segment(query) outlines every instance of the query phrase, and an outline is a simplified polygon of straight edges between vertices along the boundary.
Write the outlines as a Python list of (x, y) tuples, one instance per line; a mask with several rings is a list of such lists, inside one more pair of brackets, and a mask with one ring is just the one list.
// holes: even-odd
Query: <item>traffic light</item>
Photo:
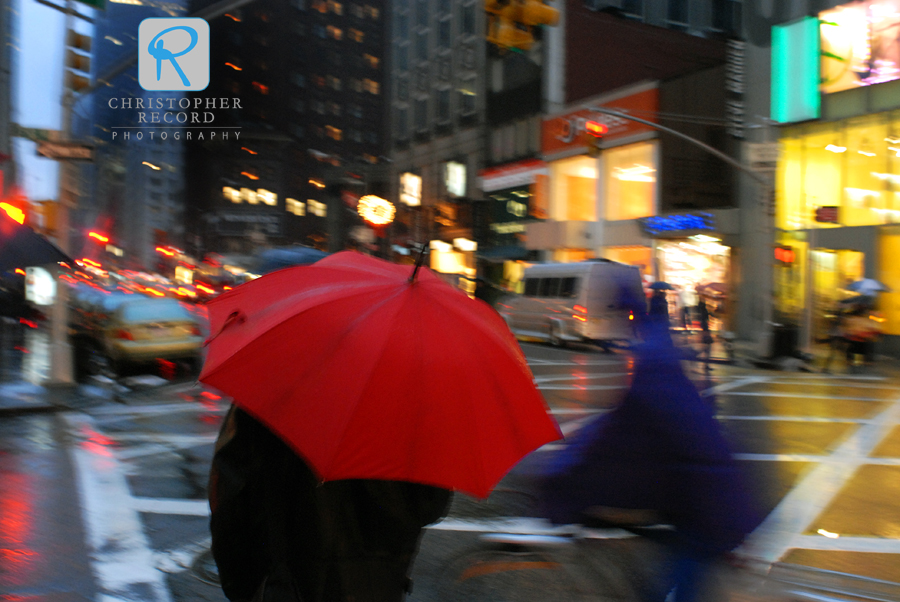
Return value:
[(786, 267), (791, 267), (794, 263), (796, 255), (793, 247), (785, 245), (777, 245), (774, 250), (774, 256), (778, 265)]
[(585, 122), (583, 139), (589, 155), (593, 157), (599, 156), (601, 148), (600, 146), (603, 135), (607, 133), (609, 128), (604, 124), (597, 121), (590, 120)]
[(14, 187), (7, 196), (0, 201), (0, 211), (4, 211), (8, 216), (20, 224), (29, 225), (31, 221), (30, 210), (31, 209), (29, 200), (25, 195), (18, 187)]
[(68, 29), (66, 41), (66, 59), (65, 88), (77, 93), (90, 86), (90, 76), (91, 62), (89, 54), (91, 50), (91, 44), (92, 40), (90, 36), (78, 33)]
[(488, 28), (487, 41), (503, 49), (513, 48), (525, 50), (530, 49), (534, 42), (532, 27), (539, 25), (555, 25), (559, 17), (559, 11), (550, 7), (541, 0), (485, 0), (485, 10), (488, 14)]

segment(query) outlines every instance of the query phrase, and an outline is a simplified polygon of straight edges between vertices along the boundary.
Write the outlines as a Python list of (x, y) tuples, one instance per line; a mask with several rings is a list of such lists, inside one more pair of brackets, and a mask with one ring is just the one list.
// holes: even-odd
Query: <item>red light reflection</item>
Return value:
[(33, 582), (32, 576), (39, 558), (39, 554), (27, 546), (32, 533), (34, 520), (33, 495), (33, 485), (28, 474), (4, 472), (0, 489), (0, 566), (3, 566), (4, 585), (21, 586)]

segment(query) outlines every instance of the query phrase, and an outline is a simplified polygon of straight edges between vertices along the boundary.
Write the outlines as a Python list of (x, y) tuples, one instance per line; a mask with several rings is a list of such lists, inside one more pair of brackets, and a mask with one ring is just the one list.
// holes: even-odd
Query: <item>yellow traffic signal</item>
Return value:
[(487, 41), (503, 49), (512, 48), (527, 50), (533, 45), (534, 40), (531, 27), (538, 25), (554, 25), (558, 22), (559, 12), (545, 4), (542, 0), (485, 0), (485, 10), (488, 14), (488, 26)]
[(90, 36), (78, 33), (68, 29), (66, 41), (67, 46), (65, 63), (67, 68), (64, 85), (76, 93), (90, 86), (89, 74), (91, 69), (91, 60), (88, 54), (91, 49), (92, 40)]

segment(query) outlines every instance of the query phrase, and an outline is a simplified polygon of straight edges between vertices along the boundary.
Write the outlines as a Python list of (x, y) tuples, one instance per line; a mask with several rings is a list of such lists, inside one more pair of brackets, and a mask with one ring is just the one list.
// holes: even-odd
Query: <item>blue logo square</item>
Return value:
[(149, 91), (194, 91), (203, 90), (209, 85), (210, 47), (209, 24), (203, 18), (147, 18), (140, 23), (138, 39), (139, 44), (138, 79), (142, 88)]

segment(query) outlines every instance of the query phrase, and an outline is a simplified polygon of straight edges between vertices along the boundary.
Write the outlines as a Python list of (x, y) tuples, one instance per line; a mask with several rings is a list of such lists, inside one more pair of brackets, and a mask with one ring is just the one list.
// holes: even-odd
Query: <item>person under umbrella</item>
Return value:
[(400, 602), (410, 587), (409, 573), (423, 527), (445, 515), (453, 489), (484, 498), (514, 464), (538, 446), (561, 437), (517, 343), (500, 316), (488, 304), (468, 297), (422, 266), (400, 266), (353, 252), (341, 252), (310, 265), (276, 271), (224, 293), (208, 304), (212, 336), (200, 380), (233, 397), (234, 405), (220, 433), (210, 475), (212, 549), (225, 595), (232, 601)]

